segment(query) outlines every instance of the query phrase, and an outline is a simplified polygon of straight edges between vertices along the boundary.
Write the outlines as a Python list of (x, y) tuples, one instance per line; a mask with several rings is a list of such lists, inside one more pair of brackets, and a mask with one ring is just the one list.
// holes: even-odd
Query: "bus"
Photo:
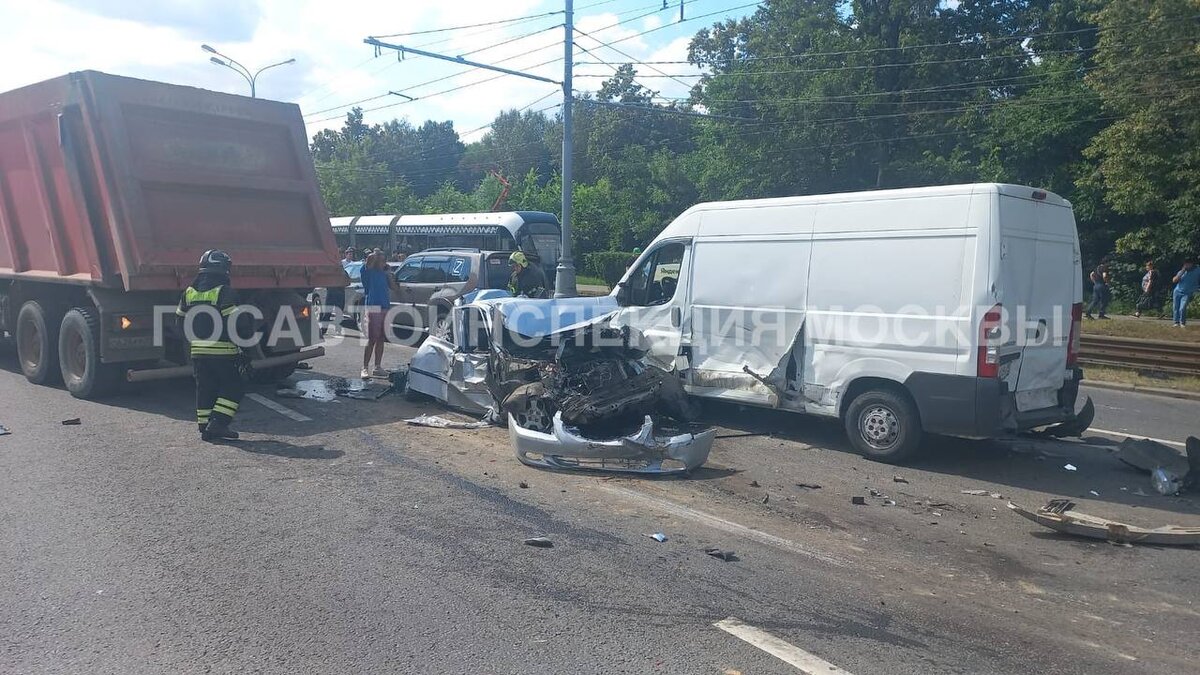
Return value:
[(458, 214), (408, 215), (380, 215), (331, 218), (331, 223), (334, 234), (341, 250), (351, 247), (361, 250), (378, 248), (388, 253), (412, 253), (433, 248), (466, 248), (490, 251), (523, 251), (543, 267), (548, 281), (553, 285), (561, 247), (561, 224), (554, 214), (543, 212), (517, 211)]

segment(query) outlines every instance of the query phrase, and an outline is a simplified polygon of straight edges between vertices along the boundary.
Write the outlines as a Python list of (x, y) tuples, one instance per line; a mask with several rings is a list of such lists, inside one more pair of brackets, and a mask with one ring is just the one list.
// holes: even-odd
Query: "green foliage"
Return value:
[(638, 257), (636, 253), (620, 251), (599, 251), (586, 254), (584, 258), (584, 272), (604, 280), (605, 284), (611, 287), (615, 286), (628, 268)]
[[(1118, 273), (1117, 296), (1127, 299), (1147, 258), (1173, 270), (1181, 256), (1200, 252), (1200, 103), (1199, 0), (764, 0), (752, 15), (702, 28), (690, 42), (689, 59), (709, 74), (695, 83), (687, 100), (665, 101), (631, 65), (621, 65), (597, 92), (574, 100), (575, 182), (573, 189), (575, 246), (587, 270), (608, 280), (624, 269), (630, 249), (646, 245), (673, 218), (696, 202), (982, 181), (1011, 182), (1051, 189), (1075, 204), (1085, 270), (1107, 256)], [(489, 210), (502, 192), (495, 170), (513, 185), (501, 209), (560, 212), (561, 118), (526, 109), (501, 112), (481, 139), (464, 145), (449, 122), (366, 124), (356, 108), (341, 129), (321, 131), (313, 138), (312, 151), (327, 204), (335, 215)]]

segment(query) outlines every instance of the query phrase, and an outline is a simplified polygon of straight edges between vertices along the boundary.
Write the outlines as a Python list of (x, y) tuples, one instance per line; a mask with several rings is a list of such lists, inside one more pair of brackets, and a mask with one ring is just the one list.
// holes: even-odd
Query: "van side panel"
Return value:
[(692, 362), (691, 388), (699, 395), (721, 395), (766, 405), (779, 405), (779, 393), (786, 388), (789, 368), (794, 374), (800, 362), (799, 358), (792, 367), (793, 351), (805, 320), (812, 223), (816, 207), (743, 208), (703, 214), (698, 237), (694, 240), (691, 282), (691, 305), (687, 320)]
[(963, 361), (961, 334), (970, 327), (977, 233), (969, 218), (971, 194), (826, 204), (820, 206), (815, 227), (809, 287), (809, 357), (804, 373), (806, 394), (834, 414), (841, 395), (852, 381), (861, 377), (877, 377), (902, 383), (915, 371), (951, 375), (957, 373)]

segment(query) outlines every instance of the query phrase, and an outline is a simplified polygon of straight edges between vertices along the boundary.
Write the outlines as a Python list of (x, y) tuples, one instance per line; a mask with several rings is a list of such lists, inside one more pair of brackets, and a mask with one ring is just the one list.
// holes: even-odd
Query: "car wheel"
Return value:
[(847, 408), (843, 420), (848, 438), (855, 449), (867, 458), (887, 463), (898, 463), (910, 458), (917, 452), (921, 444), (922, 432), (918, 410), (906, 394), (886, 389), (871, 389), (857, 395)]
[(102, 364), (100, 354), (100, 321), (93, 309), (78, 307), (68, 311), (61, 322), (57, 348), (62, 378), (67, 389), (74, 397), (88, 400), (100, 398), (113, 392), (120, 382), (120, 369), (113, 364)]
[(27, 301), (20, 309), (16, 324), (16, 338), (18, 358), (23, 373), (27, 380), (35, 384), (51, 385), (56, 383), (60, 377), (58, 341), (59, 323), (42, 304), (36, 301)]

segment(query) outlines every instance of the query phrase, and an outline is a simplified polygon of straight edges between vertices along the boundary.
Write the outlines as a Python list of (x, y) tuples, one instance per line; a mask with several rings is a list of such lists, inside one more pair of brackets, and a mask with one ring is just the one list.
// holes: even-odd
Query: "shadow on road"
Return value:
[(342, 457), (345, 453), (341, 450), (329, 449), (319, 445), (301, 446), (283, 441), (273, 440), (241, 440), (227, 443), (231, 447), (254, 454), (270, 455), (293, 459), (330, 460)]
[[(1113, 439), (1085, 435), (1082, 442), (1020, 437), (1008, 440), (984, 441), (927, 435), (921, 455), (906, 464), (912, 468), (960, 478), (960, 489), (981, 489), (993, 484), (1075, 499), (1083, 499), (1200, 516), (1200, 495), (1190, 493), (1172, 497), (1161, 496), (1152, 489), (1150, 476), (1120, 462), (1112, 452), (1120, 445)], [(704, 421), (747, 434), (746, 438), (764, 435), (855, 456), (838, 421), (775, 410), (760, 409), (728, 403), (706, 401)], [(726, 434), (730, 441), (737, 442), (737, 434)], [(1022, 506), (1037, 508), (1043, 504), (1031, 503)], [(1164, 524), (1147, 522), (1150, 527)], [(1075, 467), (1074, 471), (1065, 468), (1068, 464)]]

